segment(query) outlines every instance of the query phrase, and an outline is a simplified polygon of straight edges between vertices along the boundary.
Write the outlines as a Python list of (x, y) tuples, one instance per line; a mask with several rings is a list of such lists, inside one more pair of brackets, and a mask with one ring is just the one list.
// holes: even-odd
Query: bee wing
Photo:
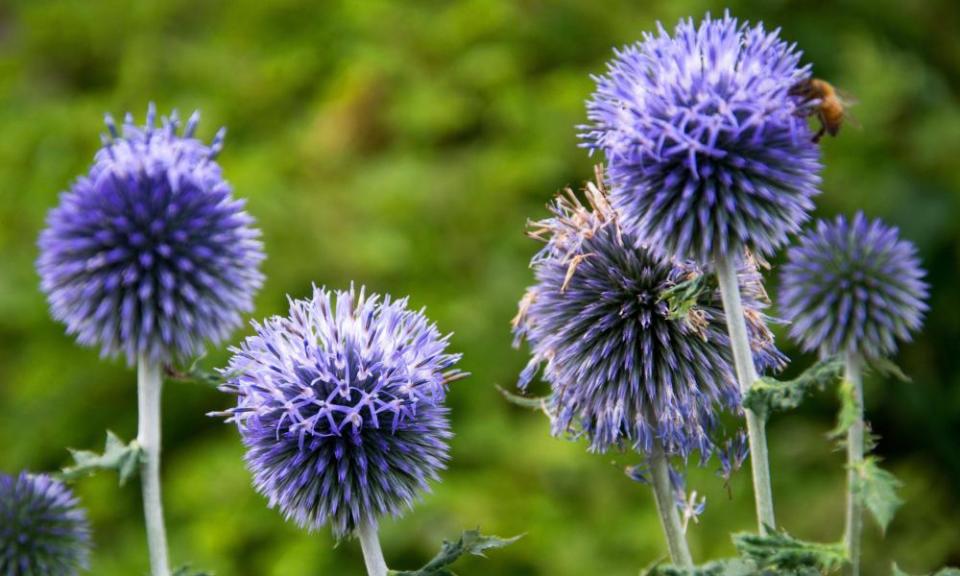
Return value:
[(835, 89), (838, 97), (843, 105), (844, 109), (844, 122), (854, 128), (859, 130), (863, 128), (862, 124), (852, 112), (851, 108), (859, 104), (859, 100), (849, 92), (841, 89)]

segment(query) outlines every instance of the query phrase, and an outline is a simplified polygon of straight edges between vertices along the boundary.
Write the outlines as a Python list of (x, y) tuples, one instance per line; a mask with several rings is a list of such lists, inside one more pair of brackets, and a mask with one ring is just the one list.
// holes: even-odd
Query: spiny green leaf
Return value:
[(900, 506), (904, 503), (897, 494), (897, 490), (902, 486), (902, 482), (891, 473), (880, 468), (876, 457), (868, 457), (857, 467), (858, 477), (853, 487), (854, 493), (869, 510), (881, 528), (884, 532)]
[[(960, 569), (952, 567), (941, 568), (931, 576), (960, 576)], [(892, 566), (891, 576), (930, 576), (930, 574), (914, 575), (901, 570), (895, 562), (894, 562)]]
[(844, 379), (838, 389), (838, 393), (841, 404), (841, 408), (838, 414), (838, 420), (836, 426), (827, 434), (831, 438), (842, 438), (857, 419), (859, 411), (857, 405), (855, 396), (853, 383), (848, 380)]
[(754, 562), (747, 560), (736, 558), (715, 561), (693, 568), (685, 568), (668, 565), (657, 564), (643, 571), (641, 576), (758, 576), (758, 569)]
[(833, 382), (842, 374), (844, 366), (842, 360), (838, 357), (832, 357), (820, 361), (814, 364), (793, 380), (780, 381), (770, 377), (763, 377), (753, 384), (748, 392), (743, 396), (743, 406), (749, 409), (762, 418), (766, 418), (770, 413), (793, 409), (800, 405), (806, 394), (812, 389), (820, 389)]
[(135, 439), (127, 444), (111, 431), (107, 431), (104, 449), (102, 454), (91, 451), (81, 450), (70, 450), (74, 460), (74, 465), (63, 468), (61, 476), (66, 480), (72, 480), (85, 475), (90, 475), (100, 470), (117, 470), (120, 486), (124, 485), (136, 472), (141, 461), (143, 451)]
[(679, 283), (674, 286), (663, 291), (657, 301), (666, 301), (668, 306), (668, 318), (673, 319), (686, 318), (690, 311), (696, 307), (700, 298), (705, 292), (717, 289), (714, 275), (697, 274), (687, 280)]
[(784, 531), (775, 531), (771, 530), (766, 536), (749, 533), (734, 534), (733, 538), (734, 544), (741, 556), (756, 563), (760, 569), (773, 569), (779, 574), (797, 576), (815, 575), (835, 571), (842, 567), (846, 560), (843, 543), (813, 543), (796, 539)]
[(505, 539), (494, 536), (487, 536), (482, 534), (477, 530), (463, 531), (460, 538), (455, 542), (444, 541), (440, 553), (422, 568), (414, 571), (388, 571), (389, 576), (457, 576), (449, 567), (464, 554), (470, 554), (483, 557), (486, 550), (502, 548), (519, 540), (523, 535)]
[(214, 576), (214, 572), (203, 571), (199, 571), (194, 569), (189, 565), (185, 565), (178, 568), (173, 571), (172, 576)]

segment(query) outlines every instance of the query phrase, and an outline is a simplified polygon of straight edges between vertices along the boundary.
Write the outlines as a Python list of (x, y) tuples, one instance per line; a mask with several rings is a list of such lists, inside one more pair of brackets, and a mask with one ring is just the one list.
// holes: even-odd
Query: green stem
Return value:
[(847, 432), (848, 476), (845, 533), (845, 541), (849, 563), (849, 575), (854, 576), (859, 575), (863, 513), (862, 501), (855, 492), (864, 457), (864, 434), (865, 430), (864, 419), (862, 373), (862, 359), (856, 353), (849, 353), (846, 357), (845, 378), (852, 387), (855, 411), (855, 417)]
[[(716, 270), (730, 338), (731, 347), (741, 394), (745, 394), (758, 378), (748, 337), (747, 326), (742, 304), (735, 262), (730, 258), (718, 258), (716, 262)], [(772, 528), (776, 527), (765, 428), (765, 420), (750, 410), (744, 408), (749, 440), (754, 491), (759, 533), (766, 534), (768, 527)]]
[(657, 509), (667, 543), (672, 563), (677, 567), (686, 568), (693, 568), (693, 562), (681, 523), (673, 495), (673, 490), (669, 475), (669, 463), (659, 440), (655, 440), (652, 452), (649, 457), (653, 490)]
[(357, 527), (356, 533), (360, 542), (368, 576), (387, 576), (387, 568), (378, 537), (377, 525), (373, 523), (364, 523)]
[(141, 355), (138, 362), (138, 398), (139, 420), (137, 441), (143, 452), (140, 470), (144, 512), (151, 569), (151, 576), (170, 576), (161, 495), (160, 468), (161, 440), (161, 401), (162, 379), (159, 364)]

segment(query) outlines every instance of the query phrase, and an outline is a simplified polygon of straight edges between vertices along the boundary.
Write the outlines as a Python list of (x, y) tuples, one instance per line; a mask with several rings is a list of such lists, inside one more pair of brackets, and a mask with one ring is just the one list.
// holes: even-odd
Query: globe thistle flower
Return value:
[(84, 510), (78, 507), (78, 500), (64, 484), (44, 474), (34, 475), (22, 471), (17, 477), (0, 474), (0, 576), (66, 576), (78, 574), (79, 570), (88, 568), (91, 541), (90, 530)]
[(465, 375), (454, 368), (461, 355), (445, 353), (449, 336), (442, 336), (422, 312), (408, 310), (406, 301), (351, 291), (330, 292), (316, 287), (310, 300), (291, 300), (289, 315), (254, 324), (257, 332), (237, 348), (225, 372), (231, 378), (221, 389), (237, 396), (237, 405), (226, 412), (229, 421), (235, 421), (247, 450), (246, 459), (257, 489), (290, 520), (312, 531), (328, 523), (337, 539), (355, 532), (359, 526), (374, 524), (379, 516), (400, 514), (438, 475), (448, 458), (450, 432), (447, 409), (443, 404), (448, 383)]
[[(612, 447), (631, 447), (649, 455), (655, 439), (660, 441), (666, 454), (686, 456), (696, 449), (705, 460), (713, 450), (718, 409), (738, 410), (740, 399), (719, 292), (711, 277), (693, 263), (680, 262), (654, 254), (630, 231), (623, 228), (601, 184), (586, 186), (587, 207), (569, 190), (550, 205), (551, 217), (535, 224), (530, 235), (546, 243), (532, 261), (536, 282), (526, 293), (514, 322), (515, 345), (527, 339), (533, 354), (518, 383), (524, 389), (540, 369), (551, 386), (550, 406), (554, 435), (585, 435), (592, 451), (602, 452)], [(748, 326), (758, 369), (779, 369), (785, 362), (765, 324), (763, 287), (754, 267), (744, 267), (739, 275), (747, 309)], [(672, 292), (682, 286), (701, 286), (679, 311), (667, 304)]]
[(244, 210), (244, 201), (235, 199), (215, 159), (222, 147), (223, 129), (208, 146), (193, 136), (200, 116), (192, 115), (181, 133), (176, 113), (155, 126), (156, 111), (151, 104), (145, 126), (137, 127), (128, 113), (120, 132), (108, 115), (105, 120), (109, 131), (87, 175), (79, 178), (51, 212), (39, 240), (40, 254), (37, 265), (54, 317), (64, 322), (82, 345), (99, 345), (104, 356), (124, 354), (131, 365), (142, 354), (156, 364), (201, 353), (205, 340), (220, 342), (241, 324), (241, 313), (251, 311), (253, 295), (263, 282), (258, 266), (265, 256), (251, 217)]
[(746, 248), (762, 256), (769, 255), (806, 221), (820, 180), (819, 150), (806, 123), (809, 103), (790, 93), (791, 88), (811, 75), (809, 66), (799, 66), (801, 53), (780, 39), (778, 31), (768, 32), (760, 24), (752, 27), (727, 15), (717, 21), (708, 15), (698, 27), (691, 19), (679, 22), (672, 36), (659, 24), (657, 35), (645, 33), (642, 41), (617, 51), (604, 76), (596, 77), (597, 89), (587, 104), (589, 125), (582, 127), (584, 147), (604, 153), (612, 188), (611, 203), (621, 214), (623, 229), (661, 254), (708, 264), (716, 258), (738, 257)]
[(895, 352), (898, 340), (909, 340), (912, 333), (920, 328), (927, 305), (928, 289), (914, 244), (899, 238), (898, 230), (878, 220), (869, 220), (860, 212), (850, 221), (839, 215), (833, 222), (817, 221), (812, 229), (803, 234), (798, 244), (789, 249), (781, 280), (780, 307), (785, 318), (792, 322), (789, 333), (806, 351), (820, 350), (829, 355), (852, 353), (871, 358), (879, 358)]

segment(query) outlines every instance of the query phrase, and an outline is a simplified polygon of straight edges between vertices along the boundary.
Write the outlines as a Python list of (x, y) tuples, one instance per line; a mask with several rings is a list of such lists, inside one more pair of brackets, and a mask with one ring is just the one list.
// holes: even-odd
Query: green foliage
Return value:
[(860, 411), (857, 405), (854, 387), (853, 383), (844, 379), (838, 388), (838, 396), (841, 403), (841, 407), (837, 417), (837, 424), (828, 434), (829, 438), (842, 439), (849, 429), (856, 421)]
[(846, 561), (843, 543), (833, 543), (827, 544), (802, 541), (792, 537), (784, 531), (771, 531), (766, 536), (749, 533), (740, 533), (733, 536), (734, 545), (743, 558), (754, 561), (761, 570), (774, 570), (776, 575), (803, 576), (830, 573), (840, 569)]
[(205, 358), (205, 354), (198, 356), (187, 368), (181, 368), (170, 365), (164, 367), (164, 376), (169, 379), (185, 382), (193, 382), (216, 388), (224, 382), (224, 377), (216, 372), (204, 369), (201, 365), (201, 361)]
[(893, 474), (879, 467), (878, 458), (870, 456), (857, 466), (858, 478), (853, 487), (854, 493), (864, 504), (884, 532), (897, 511), (904, 501), (896, 493), (903, 484)]
[(755, 562), (743, 559), (736, 558), (715, 561), (693, 568), (682, 568), (671, 565), (656, 565), (642, 572), (642, 576), (755, 576), (759, 573)]
[(449, 567), (465, 554), (471, 554), (476, 556), (485, 557), (485, 551), (505, 547), (519, 540), (523, 535), (505, 539), (494, 536), (487, 536), (482, 534), (477, 530), (469, 530), (463, 532), (460, 538), (455, 542), (444, 541), (440, 552), (421, 569), (413, 571), (397, 571), (391, 570), (387, 573), (391, 576), (457, 576)]
[(118, 473), (119, 483), (122, 486), (137, 473), (143, 452), (136, 440), (125, 443), (111, 431), (107, 431), (103, 454), (84, 450), (70, 450), (75, 463), (64, 468), (61, 475), (64, 479), (73, 480), (79, 477), (91, 475), (101, 470), (113, 470)]
[(870, 361), (868, 366), (878, 372), (883, 376), (892, 377), (902, 382), (907, 383), (912, 382), (912, 379), (896, 364), (888, 358), (878, 358), (870, 360)]
[(172, 576), (215, 576), (214, 572), (203, 571), (199, 571), (194, 569), (189, 565), (185, 565), (175, 569), (172, 574)]
[(891, 576), (960, 576), (960, 569), (949, 567), (942, 568), (931, 575), (929, 573), (921, 575), (917, 574), (910, 574), (902, 570), (898, 567), (897, 563), (893, 563), (891, 572)]
[(762, 418), (768, 417), (771, 413), (793, 409), (800, 405), (806, 395), (813, 389), (821, 389), (833, 382), (842, 374), (844, 366), (841, 357), (832, 357), (819, 361), (808, 368), (800, 375), (792, 380), (780, 381), (771, 377), (761, 377), (744, 396), (742, 404)]

